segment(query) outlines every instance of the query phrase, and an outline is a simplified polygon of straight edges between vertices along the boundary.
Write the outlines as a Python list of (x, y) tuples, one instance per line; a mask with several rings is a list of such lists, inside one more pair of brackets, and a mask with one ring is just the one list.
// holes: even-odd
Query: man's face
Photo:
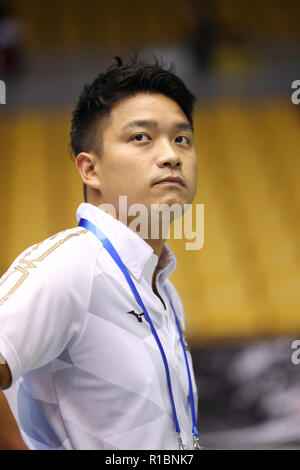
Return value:
[[(136, 203), (144, 204), (150, 212), (151, 204), (166, 204), (171, 205), (177, 202), (183, 208), (184, 204), (192, 204), (195, 195), (197, 184), (197, 158), (194, 147), (193, 136), (188, 119), (177, 103), (164, 95), (157, 93), (141, 93), (135, 96), (123, 99), (114, 105), (102, 131), (102, 149), (100, 157), (96, 159), (95, 169), (99, 182), (100, 196), (99, 205), (105, 203), (113, 204), (118, 214), (118, 203), (120, 195), (127, 195), (127, 206)], [(157, 183), (170, 176), (182, 178), (183, 184), (166, 182)]]

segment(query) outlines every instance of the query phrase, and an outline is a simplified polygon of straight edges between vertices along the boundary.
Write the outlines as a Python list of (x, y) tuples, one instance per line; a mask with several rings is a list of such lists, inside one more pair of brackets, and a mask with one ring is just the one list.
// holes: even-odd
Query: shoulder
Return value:
[(44, 240), (29, 247), (20, 254), (14, 261), (6, 273), (0, 279), (0, 304), (3, 292), (12, 293), (20, 289), (22, 285), (27, 288), (30, 286), (36, 290), (44, 285), (51, 290), (51, 286), (59, 291), (72, 285), (85, 286), (92, 281), (95, 264), (102, 245), (92, 233), (81, 227), (75, 227), (60, 232)]
[(93, 255), (97, 254), (102, 246), (96, 238), (87, 230), (80, 227), (75, 227), (73, 228), (67, 229), (55, 234), (50, 237), (27, 248), (23, 252), (19, 254), (10, 267), (9, 270), (15, 267), (21, 263), (26, 264), (33, 267), (33, 263), (37, 267), (41, 267), (44, 265), (50, 265), (57, 262), (63, 267), (63, 261), (67, 261), (67, 267), (84, 260), (87, 262), (91, 258), (87, 255)]

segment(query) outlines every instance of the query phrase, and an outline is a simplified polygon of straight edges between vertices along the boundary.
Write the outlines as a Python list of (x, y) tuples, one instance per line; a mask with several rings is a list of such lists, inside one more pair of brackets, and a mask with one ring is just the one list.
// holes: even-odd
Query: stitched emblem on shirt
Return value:
[(133, 315), (137, 318), (138, 322), (142, 322), (142, 318), (141, 318), (144, 314), (143, 312), (139, 314), (137, 313), (133, 310), (130, 311), (126, 313), (128, 313)]

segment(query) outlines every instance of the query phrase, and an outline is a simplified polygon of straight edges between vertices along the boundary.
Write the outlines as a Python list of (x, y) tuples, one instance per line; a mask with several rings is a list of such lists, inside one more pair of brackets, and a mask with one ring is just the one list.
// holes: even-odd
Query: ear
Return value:
[(97, 168), (96, 168), (98, 160), (97, 156), (92, 153), (82, 152), (76, 156), (76, 165), (78, 172), (79, 172), (83, 182), (89, 187), (100, 191), (100, 180), (97, 172)]

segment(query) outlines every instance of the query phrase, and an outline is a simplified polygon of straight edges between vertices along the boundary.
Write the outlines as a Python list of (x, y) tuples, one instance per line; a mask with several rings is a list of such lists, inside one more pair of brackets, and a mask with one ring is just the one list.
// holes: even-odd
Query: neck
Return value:
[[(127, 225), (125, 222), (122, 218), (119, 217), (119, 214), (117, 210), (116, 214), (114, 211), (110, 211), (109, 208), (102, 207), (98, 206), (101, 210), (103, 210), (115, 218), (123, 223), (140, 236), (141, 236), (139, 232), (135, 229), (139, 228), (140, 230), (140, 224), (130, 224), (134, 219), (134, 217), (127, 217)], [(158, 257), (159, 258), (162, 252), (164, 244), (166, 240), (162, 237), (156, 238), (147, 238), (142, 237), (146, 243), (147, 243), (153, 248), (154, 252)], [(151, 218), (146, 225), (148, 226), (148, 234), (151, 233)], [(159, 235), (163, 234), (162, 233), (161, 227), (160, 225), (159, 231)], [(161, 226), (161, 222), (160, 220), (160, 224)]]
[(159, 258), (162, 252), (165, 241), (164, 239), (145, 239), (146, 242), (153, 248), (154, 252), (158, 257)]
[[(157, 238), (153, 239), (149, 238), (143, 238), (153, 249), (158, 258), (159, 259), (161, 255), (165, 241), (167, 241), (163, 238)], [(160, 297), (158, 293), (157, 293), (155, 281), (158, 270), (158, 263), (154, 271), (152, 281), (152, 287), (154, 292)], [(123, 224), (124, 222), (117, 216), (119, 215), (112, 212), (107, 208), (102, 207), (98, 206), (101, 210), (103, 210), (118, 220), (120, 220)], [(132, 227), (128, 227), (140, 236), (139, 232), (135, 230), (134, 231)], [(127, 225), (127, 227), (130, 223), (130, 218)], [(151, 234), (151, 230), (150, 228), (150, 232)], [(163, 303), (164, 303), (162, 299), (161, 299)]]

